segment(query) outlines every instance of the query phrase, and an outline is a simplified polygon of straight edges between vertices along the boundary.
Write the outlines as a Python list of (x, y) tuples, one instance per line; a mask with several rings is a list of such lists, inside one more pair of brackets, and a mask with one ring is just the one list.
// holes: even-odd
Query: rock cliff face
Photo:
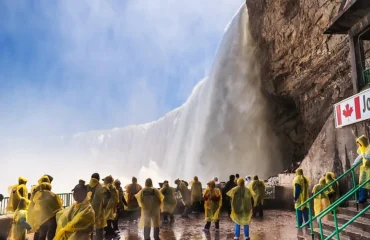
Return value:
[(249, 11), (252, 34), (258, 46), (258, 54), (261, 61), (262, 83), (264, 91), (275, 109), (276, 129), (282, 139), (286, 139), (286, 150), (290, 151), (294, 160), (303, 162), (301, 166), (305, 169), (309, 177), (315, 182), (327, 171), (334, 171), (339, 174), (346, 170), (354, 160), (356, 148), (351, 128), (355, 130), (359, 136), (365, 133), (364, 123), (362, 123), (341, 129), (335, 129), (333, 115), (333, 104), (353, 94), (352, 83), (350, 76), (349, 49), (347, 36), (325, 35), (323, 33), (330, 23), (337, 15), (340, 9), (346, 3), (341, 0), (263, 0), (254, 1), (247, 1)]

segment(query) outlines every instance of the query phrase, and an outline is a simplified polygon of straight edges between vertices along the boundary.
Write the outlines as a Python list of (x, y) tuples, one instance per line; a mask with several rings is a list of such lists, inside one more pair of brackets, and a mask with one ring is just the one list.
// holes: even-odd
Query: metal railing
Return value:
[(9, 197), (6, 197), (3, 199), (4, 200), (0, 202), (0, 215), (2, 215), (6, 214), (6, 209), (9, 199)]
[[(59, 193), (61, 194), (57, 194), (63, 201), (63, 208), (69, 207), (69, 206), (73, 205), (74, 201), (72, 193)], [(5, 197), (0, 203), (0, 215), (5, 215), (7, 213), (6, 210), (8, 204), (9, 198), (10, 197)]]
[[(338, 227), (337, 210), (336, 210), (339, 205), (348, 198), (354, 194), (356, 194), (358, 190), (370, 182), (370, 178), (365, 181), (365, 182), (358, 186), (354, 188), (324, 210), (320, 215), (318, 219), (320, 231), (320, 236), (321, 240), (326, 240), (330, 239), (335, 235), (337, 240), (340, 240), (340, 235), (338, 234), (342, 231), (359, 217), (363, 215), (364, 213), (370, 209), (370, 205), (365, 208), (361, 211), (355, 216), (347, 222), (340, 227)], [(334, 217), (334, 221), (335, 231), (330, 235), (326, 238), (324, 238), (322, 222), (322, 218), (331, 212), (333, 212)]]
[(63, 208), (69, 207), (69, 206), (73, 205), (74, 201), (72, 193), (59, 193), (61, 194), (57, 194), (63, 201)]
[[(357, 163), (344, 173), (318, 192), (305, 201), (297, 207), (296, 208), (296, 219), (297, 227), (301, 229), (308, 225), (310, 226), (310, 233), (312, 237), (313, 240), (314, 238), (314, 234), (313, 223), (316, 219), (322, 215), (322, 213), (316, 216), (312, 216), (313, 207), (312, 206), (312, 200), (314, 199), (319, 195), (330, 188), (334, 183), (336, 183), (348, 174), (350, 173), (352, 174), (352, 178), (353, 188), (356, 188), (357, 184), (356, 185), (356, 180), (355, 169), (360, 165), (361, 165), (363, 160), (361, 158), (361, 160), (357, 162)], [(306, 222), (300, 226), (299, 227), (298, 211), (301, 207), (306, 206), (304, 205), (309, 204), (309, 221)], [(355, 201), (357, 201), (357, 192), (355, 192)], [(358, 210), (358, 205), (357, 208)]]

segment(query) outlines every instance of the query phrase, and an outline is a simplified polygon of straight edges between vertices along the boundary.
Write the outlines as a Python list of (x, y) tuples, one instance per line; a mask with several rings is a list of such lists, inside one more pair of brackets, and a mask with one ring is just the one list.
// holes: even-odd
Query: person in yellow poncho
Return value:
[(118, 192), (113, 183), (114, 181), (113, 177), (112, 176), (108, 176), (103, 179), (104, 183), (103, 187), (106, 188), (109, 196), (109, 198), (105, 211), (105, 217), (107, 220), (107, 226), (105, 229), (107, 238), (116, 237), (117, 235), (113, 229), (113, 223), (116, 217), (116, 211), (119, 200)]
[(121, 186), (121, 184), (120, 180), (116, 179), (114, 182), (114, 186), (115, 186), (118, 192), (118, 197), (119, 201), (117, 205), (116, 215), (115, 219), (113, 223), (113, 230), (119, 232), (118, 223), (119, 218), (121, 214), (124, 210), (124, 207), (127, 206), (127, 202), (126, 202), (123, 190)]
[(32, 199), (32, 204), (29, 208), (29, 222), (32, 227), (32, 230), (39, 232), (39, 239), (53, 239), (55, 235), (56, 227), (56, 216), (57, 212), (61, 210), (63, 205), (62, 199), (57, 195), (51, 192), (52, 186), (46, 182), (42, 182), (39, 187), (40, 191), (35, 193)]
[(72, 191), (75, 202), (73, 205), (65, 209), (58, 213), (57, 222), (57, 228), (56, 235), (54, 240), (89, 240), (92, 233), (94, 229), (95, 221), (95, 214), (93, 208), (90, 203), (88, 195), (88, 188), (83, 180), (80, 180), (78, 185), (76, 185)]
[(142, 186), (137, 183), (137, 179), (136, 177), (132, 177), (132, 183), (126, 186), (126, 197), (127, 197), (126, 201), (128, 206), (127, 207), (127, 211), (129, 211), (130, 212), (129, 217), (130, 221), (132, 221), (136, 222), (140, 216), (140, 208), (136, 199), (135, 196), (142, 188)]
[(9, 199), (8, 204), (6, 209), (7, 213), (11, 213), (15, 212), (18, 206), (19, 202), (21, 198), (27, 198), (28, 200), (28, 191), (26, 185), (28, 181), (26, 178), (21, 176), (21, 177), (18, 178), (18, 184), (9, 187)]
[[(293, 181), (293, 190), (295, 206), (296, 209), (309, 198), (309, 194), (308, 192), (310, 180), (306, 177), (304, 176), (303, 171), (300, 167), (296, 171), (296, 175)], [(309, 211), (308, 204), (305, 204), (298, 209), (298, 223), (300, 227), (303, 223), (303, 219), (306, 223), (307, 222), (309, 217)]]
[(160, 212), (161, 207), (164, 197), (161, 192), (153, 187), (152, 181), (149, 177), (145, 183), (145, 187), (141, 191), (135, 195), (141, 208), (141, 217), (139, 226), (141, 229), (144, 228), (144, 239), (146, 240), (150, 239), (150, 235), (151, 227), (154, 227), (154, 239), (159, 240)]
[[(365, 182), (366, 180), (370, 178), (370, 147), (368, 139), (364, 136), (364, 135), (355, 140), (358, 146), (358, 150), (357, 151), (359, 155), (356, 159), (354, 164), (355, 164), (361, 159), (363, 159), (363, 163), (360, 167), (360, 176), (359, 183), (361, 184)], [(359, 189), (359, 199), (358, 203), (365, 203), (367, 200), (368, 196), (368, 192), (370, 188), (370, 182), (363, 187)]]
[(232, 209), (230, 217), (235, 224), (235, 235), (234, 239), (239, 239), (240, 235), (240, 225), (244, 226), (244, 236), (246, 240), (250, 240), (249, 227), (251, 221), (252, 213), (252, 195), (249, 189), (245, 187), (245, 182), (243, 178), (239, 178), (237, 181), (237, 186), (230, 190), (227, 194), (231, 199), (231, 203)]
[(10, 240), (26, 240), (27, 230), (31, 230), (31, 226), (27, 223), (27, 206), (29, 202), (27, 199), (22, 197), (19, 200), (18, 206), (16, 210), (13, 215), (13, 220)]
[[(41, 189), (41, 184), (43, 183), (47, 183), (51, 184), (51, 183), (53, 179), (50, 175), (45, 174), (38, 180), (38, 184), (36, 186), (32, 186), (31, 191), (31, 195), (30, 199), (29, 208), (32, 209), (34, 208), (34, 204), (33, 199), (36, 193), (40, 191)], [(39, 234), (38, 230), (36, 230), (32, 229), (35, 231), (34, 236), (34, 240), (39, 240)], [(29, 217), (29, 218), (32, 223), (32, 217), (36, 217), (34, 216), (36, 215), (32, 214), (32, 210), (31, 209), (31, 214)]]
[(182, 197), (182, 201), (185, 207), (183, 214), (182, 212), (182, 217), (186, 218), (191, 211), (192, 211), (191, 204), (191, 192), (183, 181), (182, 181), (178, 179), (176, 180), (175, 181), (175, 185), (176, 183), (177, 187), (176, 191), (180, 191)]
[[(171, 223), (175, 222), (174, 221), (173, 211), (176, 209), (177, 203), (175, 192), (173, 188), (169, 186), (169, 182), (168, 181), (164, 181), (163, 185), (160, 191), (164, 197), (163, 203), (161, 209), (161, 210), (163, 214), (163, 223), (168, 223), (168, 221)], [(170, 218), (170, 220), (169, 221), (168, 219), (168, 215)]]
[(197, 176), (195, 176), (191, 185), (191, 203), (195, 212), (199, 212), (201, 209), (202, 193), (202, 185)]
[(340, 198), (339, 182), (334, 182), (335, 181), (335, 176), (333, 172), (327, 172), (325, 176), (326, 181), (326, 185), (328, 185), (332, 183), (333, 181), (334, 183), (328, 188), (328, 192), (327, 193), (331, 204), (333, 204), (336, 200)]
[(204, 228), (204, 232), (209, 232), (211, 226), (211, 222), (215, 222), (215, 229), (217, 233), (219, 230), (219, 214), (222, 204), (222, 195), (221, 191), (217, 188), (216, 189), (216, 184), (213, 180), (208, 183), (208, 188), (204, 191), (204, 195), (203, 196), (205, 201), (204, 205), (205, 211), (205, 218), (206, 224)]
[[(107, 225), (107, 221), (105, 217), (105, 206), (104, 202), (106, 193), (106, 189), (100, 184), (100, 176), (98, 173), (94, 173), (91, 177), (90, 181), (87, 187), (88, 191), (91, 195), (91, 197), (90, 202), (94, 210), (95, 214), (95, 223), (94, 228), (96, 240), (103, 240), (104, 238), (104, 229)], [(91, 235), (91, 239), (93, 239), (92, 237)]]
[(248, 186), (253, 196), (252, 201), (253, 199), (253, 216), (254, 218), (257, 214), (257, 210), (258, 212), (260, 217), (263, 217), (263, 206), (265, 195), (265, 191), (266, 187), (263, 181), (259, 179), (257, 175), (256, 174), (253, 178), (253, 180)]
[[(315, 216), (316, 216), (326, 209), (330, 204), (330, 201), (328, 195), (328, 191), (326, 190), (320, 194), (315, 197), (314, 202), (314, 206)], [(324, 177), (320, 179), (319, 184), (316, 184), (313, 189), (312, 193), (315, 194), (317, 193), (326, 187), (326, 180)], [(323, 220), (328, 220), (328, 216), (327, 215), (323, 217)]]

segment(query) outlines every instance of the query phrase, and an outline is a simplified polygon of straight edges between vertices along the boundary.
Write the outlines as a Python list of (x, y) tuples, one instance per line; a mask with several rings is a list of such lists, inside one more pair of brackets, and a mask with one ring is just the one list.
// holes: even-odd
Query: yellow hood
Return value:
[(369, 145), (369, 142), (367, 138), (363, 135), (361, 136), (360, 137), (356, 139), (356, 143), (359, 145), (358, 152), (360, 154), (364, 154), (366, 150), (366, 149)]

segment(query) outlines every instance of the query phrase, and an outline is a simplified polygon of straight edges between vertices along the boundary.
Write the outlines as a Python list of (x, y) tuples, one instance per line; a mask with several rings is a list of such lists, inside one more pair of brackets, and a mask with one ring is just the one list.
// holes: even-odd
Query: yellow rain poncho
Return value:
[(128, 207), (127, 206), (127, 211), (135, 211), (139, 209), (140, 208), (136, 198), (135, 199), (135, 195), (143, 188), (140, 185), (135, 182), (127, 186), (126, 187), (126, 200)]
[(191, 202), (192, 204), (196, 202), (201, 202), (202, 198), (202, 186), (201, 182), (199, 182), (197, 177), (194, 177), (194, 180), (191, 185)]
[(57, 226), (56, 235), (54, 240), (71, 240), (90, 239), (90, 236), (94, 229), (95, 218), (95, 214), (93, 208), (88, 200), (81, 203), (75, 203), (71, 206), (62, 211), (57, 217)]
[[(309, 190), (308, 192), (310, 180), (306, 177), (303, 174), (303, 170), (299, 168), (299, 169), (296, 170), (296, 175), (293, 181), (293, 195), (295, 195), (296, 188), (296, 184), (298, 184), (299, 185), (301, 189), (300, 194), (295, 204), (295, 209), (309, 198)], [(308, 208), (308, 204), (304, 204), (299, 210), (303, 210), (304, 208)]]
[[(359, 183), (361, 184), (365, 182), (366, 180), (370, 178), (370, 160), (366, 157), (363, 155), (370, 155), (370, 147), (368, 139), (363, 135), (357, 139), (356, 140), (356, 141), (359, 146), (357, 153), (362, 156), (363, 156), (363, 164), (364, 165), (360, 166), (360, 176)], [(363, 187), (364, 188), (370, 190), (370, 182)]]
[(105, 210), (105, 218), (108, 220), (114, 220), (116, 216), (116, 211), (119, 200), (118, 192), (114, 185), (113, 184), (113, 178), (110, 176), (109, 176), (104, 179), (104, 186), (110, 194), (110, 198), (107, 204), (107, 206)]
[(236, 224), (241, 225), (249, 225), (251, 221), (252, 213), (252, 202), (251, 200), (252, 196), (250, 190), (244, 186), (244, 180), (242, 179), (237, 180), (239, 186), (235, 187), (228, 192), (227, 193), (227, 197), (228, 195), (231, 199), (231, 205), (232, 207), (231, 218)]
[(13, 185), (8, 188), (9, 195), (9, 199), (8, 204), (6, 209), (7, 213), (11, 213), (15, 211), (16, 210), (18, 205), (21, 198), (27, 198), (28, 200), (28, 190), (26, 186), (27, 182), (27, 179), (23, 177), (19, 177), (18, 180), (18, 184)]
[(370, 147), (368, 139), (363, 135), (356, 139), (356, 141), (357, 145), (359, 146), (357, 150), (358, 155), (370, 154)]
[(27, 221), (27, 209), (26, 211), (29, 201), (25, 198), (20, 198), (19, 201), (18, 207), (14, 213), (10, 240), (25, 240), (26, 238), (27, 230), (23, 227), (22, 226), (21, 221)]
[(91, 204), (94, 210), (95, 214), (95, 228), (97, 229), (101, 229), (107, 226), (107, 220), (105, 216), (105, 212), (103, 207), (105, 192), (105, 190), (99, 182), (99, 180), (92, 178), (88, 186), (88, 191), (90, 192), (91, 196)]
[[(263, 205), (265, 196), (265, 191), (266, 187), (263, 181), (262, 180), (258, 180), (258, 177), (257, 179), (252, 181), (248, 186), (248, 187), (252, 194), (254, 202), (254, 207), (255, 207), (261, 204), (262, 205)], [(256, 177), (255, 175), (254, 180)]]
[(118, 201), (117, 208), (120, 209), (124, 209), (125, 206), (123, 201), (124, 195), (124, 194), (123, 190), (121, 186), (121, 183), (117, 178), (114, 182), (114, 184), (118, 192)]
[(61, 210), (63, 205), (63, 200), (57, 195), (51, 192), (51, 185), (48, 183), (40, 183), (40, 191), (36, 192), (32, 200), (32, 204), (29, 208), (29, 221), (28, 221), (31, 226), (33, 231), (37, 231), (41, 225), (51, 218), (56, 216), (57, 212)]
[[(326, 189), (325, 191), (318, 195), (314, 200), (314, 204), (315, 216), (316, 216), (326, 209), (330, 204), (329, 198)], [(315, 194), (317, 193), (326, 187), (326, 182), (325, 178), (321, 178), (318, 184), (314, 186), (312, 193)], [(326, 216), (322, 219), (327, 220), (328, 218), (328, 216)]]
[(174, 189), (170, 187), (168, 183), (165, 183), (161, 189), (160, 191), (164, 197), (162, 207), (162, 212), (173, 213), (176, 208), (177, 204), (176, 196), (175, 193)]
[(182, 197), (182, 201), (185, 206), (191, 206), (191, 191), (189, 190), (184, 182), (178, 179), (174, 182), (178, 185), (178, 188), (180, 192)]
[(208, 188), (204, 191), (204, 197), (205, 201), (204, 205), (205, 211), (205, 221), (208, 222), (217, 222), (219, 219), (219, 214), (222, 204), (222, 195), (220, 190), (216, 188), (215, 182), (211, 181)]
[[(327, 193), (330, 199), (330, 202), (333, 203), (338, 199), (340, 198), (339, 184), (338, 182), (334, 182), (328, 189), (328, 193)], [(335, 176), (333, 172), (328, 172), (325, 177), (326, 181), (326, 185), (328, 185), (335, 181)]]
[(159, 227), (160, 225), (160, 211), (161, 207), (164, 197), (160, 191), (152, 187), (152, 182), (147, 180), (144, 188), (138, 193), (135, 196), (141, 209), (141, 216), (139, 226), (141, 229), (145, 227)]
[[(370, 160), (366, 160), (362, 166), (360, 166), (360, 177), (359, 184), (362, 184), (367, 181), (370, 177)], [(370, 190), (370, 182), (363, 186), (364, 189), (366, 189)]]

